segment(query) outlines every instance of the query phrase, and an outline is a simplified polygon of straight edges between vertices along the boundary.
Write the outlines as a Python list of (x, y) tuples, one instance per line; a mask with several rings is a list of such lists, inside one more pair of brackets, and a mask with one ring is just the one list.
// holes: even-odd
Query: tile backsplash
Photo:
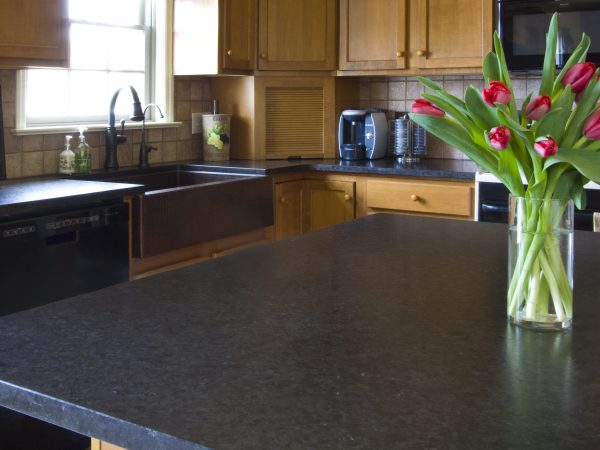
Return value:
[[(16, 70), (0, 70), (0, 84), (2, 88), (3, 124), (7, 179), (54, 174), (58, 173), (58, 155), (64, 148), (64, 135), (69, 134), (74, 135), (73, 144), (78, 145), (76, 128), (70, 133), (16, 136), (13, 132), (16, 124)], [(159, 149), (149, 154), (149, 163), (180, 161), (199, 158), (201, 154), (201, 135), (191, 135), (191, 112), (211, 111), (212, 100), (209, 80), (201, 77), (187, 78), (176, 77), (174, 85), (174, 120), (182, 123), (180, 127), (146, 128), (146, 142)], [(127, 142), (118, 146), (118, 160), (120, 166), (136, 165), (138, 161), (139, 147), (141, 140), (141, 130), (126, 130)], [(87, 141), (92, 149), (93, 170), (103, 166), (105, 155), (105, 144), (104, 131), (86, 132)], [(110, 104), (107, 98), (107, 109)]]
[[(360, 108), (378, 108), (389, 111), (389, 118), (393, 118), (394, 113), (409, 111), (413, 101), (421, 96), (424, 91), (424, 86), (414, 77), (375, 77), (371, 78), (362, 78), (360, 84)], [(477, 75), (454, 75), (450, 76), (431, 76), (430, 78), (440, 85), (446, 90), (459, 98), (463, 98), (465, 90), (470, 84), (480, 91), (483, 87), (484, 82), (482, 77)], [(460, 151), (444, 143), (432, 135), (428, 135), (428, 151), (426, 157), (433, 158), (456, 159), (466, 159), (465, 155)], [(539, 76), (522, 76), (512, 76), (513, 88), (517, 105), (520, 105), (529, 92), (537, 92), (541, 81)]]
[[(7, 178), (17, 178), (58, 173), (58, 156), (64, 147), (64, 133), (18, 136), (13, 133), (16, 123), (16, 70), (0, 70), (0, 81), (4, 119), (4, 135)], [(174, 120), (183, 123), (178, 127), (171, 127), (147, 129), (146, 142), (159, 149), (149, 154), (149, 163), (182, 161), (201, 157), (201, 136), (191, 134), (191, 112), (212, 111), (212, 100), (210, 78), (196, 77), (175, 77), (174, 88)], [(359, 104), (361, 108), (380, 108), (390, 111), (390, 118), (397, 112), (409, 111), (412, 102), (424, 92), (423, 86), (413, 77), (362, 77), (360, 81)], [(462, 97), (468, 84), (482, 90), (483, 82), (481, 76), (461, 75), (430, 77), (454, 95)], [(129, 140), (118, 147), (118, 158), (120, 166), (137, 165), (141, 130), (126, 131)], [(462, 152), (447, 145), (429, 134), (427, 158), (464, 159)], [(539, 89), (540, 76), (515, 76), (512, 81), (518, 105), (528, 93)], [(88, 142), (92, 148), (93, 169), (100, 168), (104, 162), (104, 130), (86, 133)], [(74, 127), (74, 145), (78, 143)]]

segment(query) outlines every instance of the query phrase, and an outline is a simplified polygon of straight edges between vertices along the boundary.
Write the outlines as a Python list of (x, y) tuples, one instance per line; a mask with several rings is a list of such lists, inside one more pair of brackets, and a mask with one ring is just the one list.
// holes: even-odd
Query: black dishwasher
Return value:
[(129, 209), (126, 203), (108, 205), (71, 211), (16, 221), (0, 223), (0, 275), (2, 295), (0, 301), (0, 316), (38, 306), (68, 297), (98, 289), (128, 280), (129, 265), (128, 260), (128, 229)]
[[(0, 223), (0, 316), (39, 306), (79, 294), (95, 290), (129, 280), (129, 206), (119, 201), (86, 208), (59, 212), (52, 214)], [(89, 438), (45, 423), (0, 407), (0, 450), (77, 450), (89, 447)], [(1, 360), (0, 364), (11, 364)]]

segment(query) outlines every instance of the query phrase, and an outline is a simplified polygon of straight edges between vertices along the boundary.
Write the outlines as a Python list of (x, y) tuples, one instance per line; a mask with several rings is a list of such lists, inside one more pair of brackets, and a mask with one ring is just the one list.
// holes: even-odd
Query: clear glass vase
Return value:
[(572, 201), (562, 201), (550, 199), (534, 199), (509, 196), (509, 267), (507, 303), (507, 314), (511, 322), (520, 326), (542, 330), (565, 330), (571, 328), (573, 313), (573, 279), (574, 207)]

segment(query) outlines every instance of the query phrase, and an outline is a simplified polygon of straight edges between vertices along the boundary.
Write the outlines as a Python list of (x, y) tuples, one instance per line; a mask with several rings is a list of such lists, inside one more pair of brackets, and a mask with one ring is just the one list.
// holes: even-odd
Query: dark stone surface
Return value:
[(104, 202), (110, 200), (118, 199), (144, 190), (141, 186), (131, 184), (84, 181), (69, 179), (60, 179), (44, 178), (46, 179), (18, 180), (0, 183), (0, 219), (15, 219), (27, 216), (44, 214), (62, 210), (83, 207)]
[(394, 159), (388, 159), (353, 161), (326, 160), (282, 161), (269, 160), (265, 161), (232, 161), (221, 163), (200, 163), (199, 167), (207, 167), (217, 170), (262, 170), (266, 173), (271, 175), (293, 171), (308, 171), (336, 172), (353, 174), (403, 176), (444, 178), (474, 180), (477, 167), (471, 160), (424, 159), (419, 162), (411, 164), (403, 164)]
[[(474, 180), (477, 167), (471, 160), (424, 159), (417, 163), (411, 164), (403, 164), (394, 159), (388, 159), (353, 161), (343, 161), (332, 159), (306, 159), (302, 160), (234, 160), (214, 163), (193, 161), (175, 163), (154, 164), (149, 171), (171, 170), (174, 168), (181, 167), (220, 172), (273, 175), (290, 172), (314, 171), (347, 173), (352, 174), (447, 178)], [(137, 172), (138, 168), (126, 167), (114, 172), (96, 171), (92, 174), (84, 175), (85, 179), (107, 179)]]
[[(114, 171), (96, 170), (89, 174), (72, 176), (68, 178), (44, 177), (0, 182), (0, 218), (5, 220), (51, 212), (58, 209), (75, 208), (144, 191), (143, 187), (123, 184), (117, 186), (110, 180), (138, 174), (141, 170), (136, 167), (124, 167)], [(418, 163), (406, 166), (393, 159), (385, 159), (369, 161), (345, 161), (316, 159), (293, 161), (284, 160), (234, 161), (206, 163), (196, 161), (156, 164), (148, 169), (144, 169), (144, 173), (168, 171), (178, 168), (230, 173), (272, 175), (291, 172), (311, 171), (334, 172), (354, 174), (448, 178), (474, 180), (477, 165), (468, 160), (425, 159)]]
[(576, 232), (574, 325), (572, 332), (552, 334), (519, 329), (508, 324), (505, 317), (507, 231), (504, 225), (395, 215), (376, 215), (277, 243), (249, 249), (230, 256), (69, 299), (0, 319), (0, 404), (131, 449), (269, 449), (292, 448), (347, 449), (401, 448), (446, 449), (579, 449), (600, 447), (600, 359), (597, 354), (600, 337), (597, 269), (600, 265), (600, 233)]

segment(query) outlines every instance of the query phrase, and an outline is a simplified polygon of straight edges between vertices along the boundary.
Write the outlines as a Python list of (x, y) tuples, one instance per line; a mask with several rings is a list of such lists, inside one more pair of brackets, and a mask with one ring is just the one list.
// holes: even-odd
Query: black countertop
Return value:
[[(143, 186), (110, 182), (110, 178), (115, 178), (140, 172), (137, 167), (124, 167), (114, 171), (96, 170), (89, 174), (60, 179), (56, 177), (46, 177), (0, 181), (0, 220), (11, 220), (21, 217), (47, 213), (62, 209), (82, 207), (95, 203), (111, 200), (143, 191)], [(410, 165), (402, 164), (394, 159), (387, 159), (368, 161), (346, 161), (317, 159), (311, 160), (290, 161), (286, 160), (232, 161), (209, 163), (194, 161), (156, 164), (145, 171), (158, 171), (184, 167), (189, 169), (248, 174), (271, 175), (293, 172), (308, 171), (333, 172), (355, 174), (446, 178), (471, 180), (475, 178), (476, 165), (468, 160), (425, 159), (420, 162)]]
[(346, 173), (350, 174), (404, 176), (474, 180), (478, 165), (469, 160), (441, 159), (423, 159), (417, 163), (404, 164), (394, 159), (365, 160), (353, 161), (344, 161), (331, 159), (303, 160), (267, 160), (251, 161), (235, 160), (211, 163), (207, 162), (190, 162), (186, 164), (204, 169), (219, 171), (227, 170), (234, 171), (242, 171), (272, 175), (290, 172), (310, 171)]
[(515, 328), (505, 321), (507, 233), (504, 225), (395, 215), (375, 215), (284, 241), (249, 249), (229, 256), (0, 318), (0, 404), (130, 449), (151, 449), (410, 448), (582, 449), (600, 447), (600, 360), (597, 353), (600, 337), (597, 269), (600, 265), (600, 233), (576, 232), (574, 324), (571, 333), (543, 333)]
[(143, 191), (143, 186), (130, 184), (93, 181), (82, 181), (71, 179), (42, 178), (38, 179), (7, 181), (0, 182), (0, 219), (15, 219), (22, 216), (37, 215), (48, 213), (58, 210), (72, 209), (121, 198), (128, 195)]

